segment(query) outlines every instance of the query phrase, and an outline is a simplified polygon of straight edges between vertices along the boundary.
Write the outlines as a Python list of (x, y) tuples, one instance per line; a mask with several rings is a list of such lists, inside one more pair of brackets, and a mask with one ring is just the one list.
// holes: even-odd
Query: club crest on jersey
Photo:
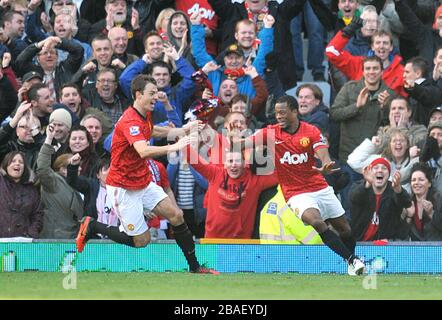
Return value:
[(130, 135), (132, 136), (136, 136), (136, 135), (140, 134), (140, 127), (138, 126), (131, 126), (129, 130), (130, 130)]
[(308, 137), (304, 137), (300, 139), (300, 145), (305, 148), (309, 146), (310, 143), (310, 139)]

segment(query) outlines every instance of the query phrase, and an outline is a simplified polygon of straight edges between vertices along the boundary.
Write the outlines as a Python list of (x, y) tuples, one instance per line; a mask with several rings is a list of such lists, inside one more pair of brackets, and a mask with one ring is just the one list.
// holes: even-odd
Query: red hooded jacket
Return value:
[[(363, 64), (364, 56), (354, 56), (344, 49), (347, 44), (349, 39), (343, 35), (342, 31), (339, 31), (329, 43), (326, 49), (326, 55), (329, 61), (339, 69), (345, 76), (351, 80), (361, 80), (363, 76)], [(404, 83), (403, 76), (404, 66), (401, 64), (402, 60), (402, 56), (396, 55), (387, 68), (383, 70), (382, 79), (388, 87), (389, 87), (401, 96), (407, 97), (408, 95), (404, 89)]]

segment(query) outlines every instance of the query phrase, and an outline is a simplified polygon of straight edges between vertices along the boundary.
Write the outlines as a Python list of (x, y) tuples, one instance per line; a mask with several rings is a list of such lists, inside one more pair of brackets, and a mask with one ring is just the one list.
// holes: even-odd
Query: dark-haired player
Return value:
[[(304, 223), (312, 226), (319, 234), (326, 245), (346, 260), (349, 266), (348, 271), (351, 275), (364, 273), (365, 264), (355, 256), (356, 240), (352, 237), (350, 227), (344, 215), (344, 209), (331, 188), (327, 183), (323, 175), (339, 170), (332, 168), (334, 164), (329, 155), (327, 142), (316, 127), (298, 119), (298, 104), (295, 98), (291, 96), (282, 96), (277, 101), (275, 107), (275, 114), (278, 124), (269, 126), (257, 132), (252, 136), (246, 139), (246, 147), (250, 147), (254, 144), (266, 144), (274, 147), (275, 168), (286, 201), (291, 209)], [(331, 224), (339, 234), (339, 236), (330, 229), (325, 221)], [(321, 161), (321, 167), (315, 167), (315, 157)]]
[[(183, 219), (183, 212), (175, 205), (171, 201), (163, 189), (153, 182), (151, 174), (145, 159), (168, 154), (181, 149), (189, 143), (189, 137), (182, 138), (174, 144), (163, 146), (152, 146), (148, 144), (151, 137), (165, 137), (172, 134), (176, 136), (180, 133), (186, 133), (181, 129), (175, 129), (153, 126), (151, 116), (155, 103), (159, 97), (159, 93), (155, 81), (146, 75), (139, 75), (132, 82), (131, 88), (134, 101), (133, 105), (126, 110), (116, 125), (112, 141), (110, 170), (106, 181), (107, 187), (107, 194), (121, 222), (120, 227), (109, 227), (94, 220), (89, 217), (83, 219), (76, 241), (78, 251), (81, 252), (92, 234), (99, 233), (107, 236), (114, 241), (134, 247), (145, 247), (150, 241), (150, 233), (144, 218), (143, 210), (147, 209), (158, 215), (166, 218), (172, 226), (176, 241), (183, 252), (189, 265), (191, 272), (219, 274), (216, 271), (200, 266), (195, 254), (195, 247), (192, 235)], [(186, 131), (190, 129), (191, 126), (187, 126)]]

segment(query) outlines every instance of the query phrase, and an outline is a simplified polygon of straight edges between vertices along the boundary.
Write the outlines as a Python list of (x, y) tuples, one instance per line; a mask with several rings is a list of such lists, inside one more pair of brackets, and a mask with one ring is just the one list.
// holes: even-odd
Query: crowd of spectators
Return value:
[[(243, 138), (268, 125), (275, 124), (274, 102), (292, 88), (298, 105), (298, 118), (317, 127), (328, 142), (330, 153), (340, 170), (325, 177), (343, 205), (354, 236), (359, 241), (391, 240), (442, 241), (442, 6), (437, 0), (247, 0), (243, 1), (217, 0), (0, 0), (0, 189), (3, 199), (0, 203), (0, 238), (23, 237), (50, 239), (74, 239), (82, 218), (86, 214), (109, 226), (119, 226), (117, 211), (107, 200), (106, 183), (112, 149), (112, 132), (121, 115), (133, 102), (132, 80), (142, 73), (155, 79), (159, 91), (151, 118), (156, 127), (181, 127), (196, 118), (204, 123), (197, 148), (146, 161), (154, 180), (183, 211), (185, 220), (195, 238), (219, 238), (262, 239), (272, 243), (319, 243), (312, 228), (304, 225), (288, 212), (273, 170), (273, 161), (303, 161), (295, 158), (273, 159), (271, 145), (238, 151), (233, 146), (233, 137)], [(173, 239), (175, 235), (165, 219), (146, 211), (145, 218), (155, 239)], [(150, 144), (161, 146), (173, 142), (168, 138), (151, 139)], [(304, 82), (308, 68), (314, 81)], [(330, 88), (330, 101), (321, 88)], [(308, 49), (306, 67), (302, 48)], [(303, 37), (308, 38), (308, 46), (303, 45)], [(53, 124), (54, 131), (47, 130), (48, 124)]]

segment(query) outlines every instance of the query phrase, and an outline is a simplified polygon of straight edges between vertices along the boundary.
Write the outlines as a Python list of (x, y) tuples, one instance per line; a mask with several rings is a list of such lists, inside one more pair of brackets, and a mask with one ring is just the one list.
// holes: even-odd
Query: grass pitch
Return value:
[[(0, 299), (133, 299), (176, 300), (180, 299), (191, 300), (220, 300), (255, 299), (260, 300), (289, 299), (436, 299), (442, 299), (442, 276), (436, 275), (387, 275), (379, 274), (372, 278), (325, 274), (317, 275), (285, 274), (223, 274), (218, 276), (181, 273), (77, 273), (76, 289), (67, 290), (63, 288), (63, 283), (75, 286), (73, 281), (68, 282), (66, 278), (67, 274), (59, 273), (31, 272), (23, 273), (0, 273)], [(373, 289), (363, 289), (368, 286)]]

